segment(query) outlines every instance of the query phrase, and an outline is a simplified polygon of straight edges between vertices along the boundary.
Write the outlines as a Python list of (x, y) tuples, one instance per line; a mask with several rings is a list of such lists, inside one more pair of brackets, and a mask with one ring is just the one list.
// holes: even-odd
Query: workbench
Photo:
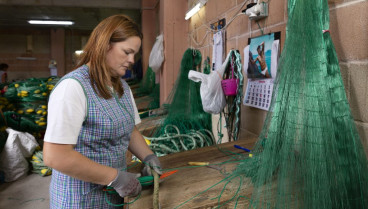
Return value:
[[(200, 148), (193, 150), (172, 154), (159, 158), (163, 169), (174, 169), (178, 169), (177, 172), (167, 177), (159, 184), (159, 200), (161, 209), (186, 208), (191, 208), (195, 209), (204, 208), (213, 208), (219, 205), (217, 197), (221, 194), (226, 181), (221, 183), (205, 192), (202, 192), (227, 177), (226, 174), (231, 174), (233, 170), (239, 163), (228, 163), (220, 165), (218, 164), (233, 159), (234, 161), (242, 157), (248, 157), (249, 153), (240, 149), (234, 148), (234, 144), (250, 149), (252, 149), (257, 138), (253, 137), (245, 140), (239, 140), (218, 145)], [(140, 198), (133, 203), (128, 205), (128, 209), (146, 209), (153, 208), (153, 185), (143, 189)], [(239, 187), (240, 177), (232, 180), (226, 187), (221, 196), (220, 204), (224, 203), (232, 198)], [(243, 183), (241, 194), (250, 197), (252, 192), (251, 184), (247, 185)], [(206, 166), (196, 167), (188, 166), (188, 162), (209, 162), (211, 166)], [(248, 204), (248, 200), (241, 198), (238, 203), (239, 209)], [(235, 200), (233, 200), (220, 208), (234, 208)], [(137, 172), (140, 168), (135, 167), (130, 169), (131, 172)], [(242, 155), (230, 154), (224, 150), (230, 151), (234, 153), (239, 153)], [(128, 198), (128, 202), (134, 200), (134, 198)], [(182, 205), (181, 204), (190, 199), (191, 200)], [(198, 193), (202, 193), (194, 198)]]

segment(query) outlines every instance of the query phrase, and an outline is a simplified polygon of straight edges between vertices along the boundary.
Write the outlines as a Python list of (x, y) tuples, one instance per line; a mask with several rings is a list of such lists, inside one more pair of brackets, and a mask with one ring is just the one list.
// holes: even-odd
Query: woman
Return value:
[[(134, 63), (134, 55), (140, 50), (142, 35), (137, 25), (124, 15), (116, 15), (103, 20), (93, 31), (86, 45), (77, 69), (63, 77), (59, 82), (50, 96), (48, 108), (48, 124), (44, 140), (44, 161), (46, 165), (53, 168), (53, 173), (50, 188), (50, 208), (110, 208), (102, 189), (106, 185), (113, 187), (120, 195), (108, 195), (108, 201), (116, 204), (123, 202), (121, 197), (130, 196), (136, 196), (141, 190), (141, 185), (136, 178), (140, 175), (123, 171), (127, 168), (125, 156), (127, 148), (136, 156), (154, 169), (157, 173), (161, 174), (159, 160), (148, 147), (144, 139), (135, 126), (140, 120), (129, 86), (121, 78), (129, 67)], [(146, 166), (144, 174), (150, 174), (150, 168)]]

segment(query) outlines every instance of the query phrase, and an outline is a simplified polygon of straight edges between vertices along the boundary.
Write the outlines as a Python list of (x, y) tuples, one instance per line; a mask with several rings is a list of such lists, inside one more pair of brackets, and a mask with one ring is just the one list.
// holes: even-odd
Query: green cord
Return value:
[(257, 24), (260, 30), (262, 35), (264, 35), (264, 32), (262, 28), (260, 27), (259, 22), (260, 21), (256, 21)]
[[(242, 186), (243, 180), (243, 178), (239, 175), (235, 175), (235, 176), (227, 181), (222, 190), (219, 196), (218, 197), (218, 206), (214, 208), (219, 208), (224, 205), (233, 200), (238, 194)], [(220, 203), (221, 197), (226, 188), (227, 184), (231, 182), (232, 178), (233, 179), (237, 177), (241, 178), (240, 179), (239, 185), (237, 190), (235, 194), (234, 193), (233, 197), (226, 201), (224, 203), (220, 205)]]
[[(210, 165), (191, 166), (187, 166), (175, 168), (166, 169), (162, 169), (162, 171), (169, 171), (182, 169), (202, 167), (206, 166), (217, 165), (222, 165), (232, 163), (239, 163), (244, 161), (245, 156), (242, 154), (237, 153), (227, 150), (223, 149), (217, 145), (215, 146), (222, 152), (231, 158), (231, 159), (218, 163), (208, 164)], [(231, 181), (233, 179), (237, 177), (241, 178), (240, 179), (239, 187), (233, 197), (224, 203), (220, 205), (219, 205), (215, 208), (218, 208), (231, 201), (236, 197), (239, 192), (242, 185), (243, 179), (240, 175), (229, 175), (214, 185), (201, 192), (177, 206), (176, 208), (178, 208), (190, 201), (196, 197), (204, 193), (222, 182), (226, 181), (226, 183), (219, 196), (218, 196), (214, 198), (213, 199), (217, 198), (219, 203), (222, 195), (226, 187)], [(114, 204), (109, 201), (107, 195), (110, 194), (117, 194), (117, 193), (112, 187), (108, 187), (106, 188), (111, 191), (105, 191), (105, 199), (106, 201), (109, 205), (117, 207), (122, 206), (133, 203), (139, 199), (141, 194), (140, 194), (132, 201), (127, 203), (119, 204)], [(153, 185), (153, 181), (154, 177), (152, 176), (142, 176), (144, 177), (139, 177), (138, 179), (142, 186), (149, 186)], [(129, 167), (130, 168), (136, 166), (139, 162), (135, 162), (134, 164)], [(239, 155), (243, 160), (233, 160), (235, 159), (239, 159)], [(142, 160), (142, 163), (147, 165), (149, 165), (144, 162)], [(243, 197), (244, 196), (239, 196), (236, 201), (241, 197)], [(232, 156), (236, 154), (236, 157)]]
[(251, 200), (247, 197), (245, 196), (241, 196), (241, 195), (237, 197), (234, 207), (234, 209), (236, 209), (236, 208), (238, 204), (239, 199), (242, 198), (246, 199), (250, 201)]
[(212, 188), (225, 181), (232, 176), (228, 176), (230, 177), (227, 177), (223, 179), (215, 184), (211, 186), (205, 190), (201, 192), (187, 200), (182, 203), (176, 207), (174, 209), (178, 208), (190, 201), (196, 197), (211, 189)]
[[(213, 136), (212, 132), (203, 129), (201, 130), (188, 130), (187, 134), (182, 134), (177, 126), (173, 125), (166, 125), (164, 129), (164, 133), (158, 137), (148, 137), (144, 136), (144, 138), (150, 141), (152, 143), (148, 146), (156, 153), (157, 156), (163, 156), (171, 153), (175, 153), (183, 151), (192, 150), (201, 147), (213, 145)], [(169, 132), (169, 129), (175, 131), (173, 132)]]

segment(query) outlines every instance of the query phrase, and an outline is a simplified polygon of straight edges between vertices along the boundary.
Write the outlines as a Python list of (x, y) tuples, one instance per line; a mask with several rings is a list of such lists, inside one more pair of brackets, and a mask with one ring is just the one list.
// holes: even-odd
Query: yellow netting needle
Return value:
[(188, 162), (188, 165), (199, 166), (204, 166), (209, 165), (209, 162)]

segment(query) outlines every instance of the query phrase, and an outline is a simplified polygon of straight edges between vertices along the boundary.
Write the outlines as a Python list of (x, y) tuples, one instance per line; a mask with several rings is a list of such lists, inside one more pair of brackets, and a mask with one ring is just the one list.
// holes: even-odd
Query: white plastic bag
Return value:
[(163, 36), (161, 33), (156, 39), (156, 41), (151, 51), (149, 59), (149, 67), (156, 73), (158, 72), (164, 60), (164, 56), (163, 41)]
[(29, 169), (29, 164), (25, 158), (31, 157), (38, 144), (33, 136), (29, 133), (16, 131), (10, 128), (5, 129), (9, 134), (4, 148), (0, 156), (0, 170), (4, 171), (5, 177), (5, 182), (9, 182), (14, 181), (26, 175)]
[(202, 104), (204, 111), (213, 114), (217, 114), (221, 112), (226, 105), (226, 101), (224, 93), (221, 84), (222, 77), (226, 67), (229, 57), (229, 53), (225, 61), (220, 68), (215, 71), (212, 71), (209, 75), (205, 74), (195, 71), (191, 70), (187, 77), (195, 82), (202, 82), (200, 88), (200, 93), (202, 101)]

